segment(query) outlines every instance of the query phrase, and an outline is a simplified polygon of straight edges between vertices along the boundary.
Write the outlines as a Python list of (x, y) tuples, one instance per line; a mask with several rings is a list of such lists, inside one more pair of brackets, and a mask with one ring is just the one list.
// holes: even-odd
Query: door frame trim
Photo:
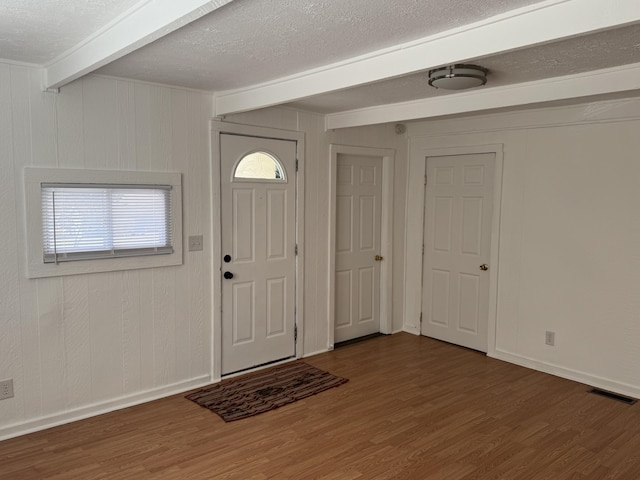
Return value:
[(330, 211), (328, 228), (329, 232), (329, 247), (328, 310), (328, 349), (333, 351), (335, 335), (335, 281), (336, 259), (335, 251), (337, 172), (337, 160), (339, 154), (380, 157), (382, 158), (382, 177), (381, 248), (381, 255), (385, 258), (381, 265), (380, 280), (380, 333), (388, 334), (392, 333), (392, 306), (393, 240), (393, 190), (394, 178), (395, 150), (391, 149), (330, 144)]
[(304, 354), (304, 245), (304, 197), (305, 133), (301, 132), (226, 122), (218, 119), (211, 119), (211, 196), (210, 200), (212, 213), (210, 234), (212, 241), (212, 258), (211, 283), (212, 287), (211, 324), (211, 362), (212, 382), (221, 381), (222, 351), (222, 333), (221, 329), (222, 315), (222, 284), (221, 279), (222, 263), (221, 214), (220, 135), (228, 134), (291, 141), (296, 141), (296, 156), (298, 163), (296, 179), (296, 243), (298, 247), (298, 253), (296, 257), (296, 281), (295, 320), (298, 330), (295, 345), (296, 358), (302, 358)]
[(427, 157), (490, 153), (495, 154), (493, 205), (489, 262), (491, 266), (489, 278), (489, 302), (487, 340), (488, 354), (495, 352), (496, 339), (499, 260), (499, 250), (503, 165), (503, 144), (495, 144), (429, 149), (429, 138), (414, 138), (411, 142), (407, 177), (407, 196), (405, 252), (404, 307), (405, 314), (403, 330), (417, 335), (421, 334), (420, 318), (422, 307), (422, 290), (423, 260), (422, 247), (424, 240), (424, 222), (426, 186), (424, 184), (424, 176), (426, 172), (426, 161)]

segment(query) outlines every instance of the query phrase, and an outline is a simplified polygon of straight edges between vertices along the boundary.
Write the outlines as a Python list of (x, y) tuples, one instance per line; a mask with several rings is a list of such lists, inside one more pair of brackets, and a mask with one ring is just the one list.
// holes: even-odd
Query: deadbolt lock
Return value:
[(487, 264), (481, 264), (479, 268), (483, 271), (487, 271), (489, 267), (488, 266)]
[(375, 261), (379, 261), (378, 262), (383, 260), (383, 257), (379, 255), (376, 255), (375, 257)]

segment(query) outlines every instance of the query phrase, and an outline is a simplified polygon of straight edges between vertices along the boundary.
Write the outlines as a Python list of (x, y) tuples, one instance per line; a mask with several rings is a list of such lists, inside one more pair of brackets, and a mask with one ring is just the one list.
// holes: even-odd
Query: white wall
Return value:
[[(209, 250), (210, 240), (209, 123), (212, 101), (209, 94), (90, 76), (62, 88), (59, 94), (41, 93), (39, 70), (0, 63), (0, 364), (0, 379), (14, 378), (15, 398), (0, 401), (0, 437), (137, 401), (207, 383), (210, 374), (211, 278)], [(41, 279), (26, 279), (25, 272), (24, 190), (22, 178), (24, 166), (38, 166), (161, 171), (175, 171), (183, 173), (184, 235), (205, 234), (204, 252), (185, 252), (183, 266)]]
[[(0, 438), (207, 383), (211, 372), (211, 209), (209, 132), (212, 98), (204, 93), (91, 76), (64, 87), (59, 94), (41, 93), (38, 70), (0, 64), (0, 379), (14, 378), (15, 398), (0, 401)], [(633, 395), (640, 396), (640, 218), (636, 211), (639, 204), (640, 100), (626, 100), (409, 124), (409, 138), (428, 142), (434, 148), (504, 143), (496, 342), (493, 356)], [(184, 254), (184, 266), (31, 280), (25, 277), (23, 166), (29, 166), (174, 171), (183, 172), (184, 235), (205, 234), (205, 251)], [(324, 132), (324, 117), (280, 107), (228, 117), (228, 121), (306, 132), (305, 189), (305, 284), (304, 355), (325, 351), (328, 345), (329, 149), (330, 143), (395, 149), (393, 331), (403, 328), (406, 184), (409, 173), (407, 138), (385, 125)], [(544, 330), (556, 331), (556, 347), (544, 346)]]
[(305, 180), (305, 237), (304, 324), (304, 356), (328, 350), (328, 329), (329, 243), (328, 230), (330, 211), (330, 155), (329, 148), (331, 143), (346, 145), (395, 149), (393, 239), (394, 256), (393, 273), (393, 332), (400, 331), (403, 326), (403, 292), (402, 285), (404, 274), (404, 215), (406, 192), (406, 178), (407, 140), (405, 135), (397, 135), (392, 124), (325, 132), (324, 127), (324, 116), (285, 108), (272, 108), (230, 116), (224, 120), (245, 124), (305, 132), (306, 149)]
[[(212, 99), (209, 94), (92, 76), (65, 86), (59, 94), (42, 93), (37, 69), (0, 64), (0, 379), (14, 378), (15, 398), (0, 401), (0, 438), (207, 383), (211, 372), (211, 209), (209, 133)], [(636, 212), (639, 204), (640, 100), (623, 100), (575, 106), (409, 124), (411, 142), (418, 138), (437, 148), (504, 143), (496, 342), (493, 356), (640, 397), (640, 217)], [(175, 171), (183, 172), (184, 236), (204, 233), (205, 251), (184, 254), (184, 266), (31, 280), (25, 277), (23, 166)], [(280, 107), (228, 117), (228, 121), (306, 132), (305, 284), (304, 355), (325, 351), (328, 345), (329, 151), (330, 143), (395, 149), (393, 331), (403, 328), (406, 189), (409, 167), (406, 136), (395, 134), (393, 124), (324, 132), (324, 117)], [(544, 330), (556, 331), (556, 347), (544, 346)]]
[[(630, 99), (554, 108), (417, 123), (409, 127), (411, 143), (436, 148), (504, 144), (504, 160), (499, 243), (498, 287), (495, 349), (489, 355), (634, 396), (640, 396), (640, 231), (640, 155), (640, 99)], [(545, 346), (545, 330), (556, 331), (556, 347)], [(424, 168), (424, 160), (411, 153), (410, 168)]]
[[(210, 197), (210, 125), (212, 98), (209, 94), (90, 75), (62, 88), (59, 94), (41, 92), (39, 70), (0, 63), (0, 328), (0, 379), (14, 378), (15, 398), (0, 401), (0, 439), (206, 384), (211, 376), (212, 271), (210, 254), (212, 206), (216, 209), (217, 200)], [(204, 252), (185, 252), (183, 266), (30, 280), (25, 275), (24, 191), (22, 177), (24, 166), (167, 171), (183, 173), (183, 235), (204, 234)], [(394, 248), (394, 278), (393, 331), (402, 330), (403, 296), (404, 217), (407, 137), (395, 135), (392, 125), (325, 133), (323, 116), (279, 108), (234, 116), (226, 120), (305, 132), (306, 148), (305, 301), (304, 356), (324, 351), (328, 348), (328, 299), (329, 145), (334, 143), (395, 149)]]

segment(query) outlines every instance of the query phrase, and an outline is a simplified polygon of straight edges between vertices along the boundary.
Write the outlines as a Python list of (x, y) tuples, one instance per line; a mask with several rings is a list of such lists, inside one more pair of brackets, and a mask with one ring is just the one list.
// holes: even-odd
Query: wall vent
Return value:
[(598, 395), (618, 401), (622, 402), (629, 405), (633, 405), (638, 401), (636, 399), (622, 395), (607, 391), (596, 388), (592, 388), (588, 393), (592, 393)]

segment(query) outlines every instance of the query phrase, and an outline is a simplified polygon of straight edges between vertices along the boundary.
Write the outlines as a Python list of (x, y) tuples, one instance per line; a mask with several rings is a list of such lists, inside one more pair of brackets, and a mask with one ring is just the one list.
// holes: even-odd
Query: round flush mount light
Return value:
[(428, 74), (429, 78), (428, 82), (430, 86), (437, 88), (452, 90), (461, 90), (485, 85), (487, 81), (486, 76), (489, 73), (487, 69), (476, 65), (466, 64), (457, 64), (430, 70)]

